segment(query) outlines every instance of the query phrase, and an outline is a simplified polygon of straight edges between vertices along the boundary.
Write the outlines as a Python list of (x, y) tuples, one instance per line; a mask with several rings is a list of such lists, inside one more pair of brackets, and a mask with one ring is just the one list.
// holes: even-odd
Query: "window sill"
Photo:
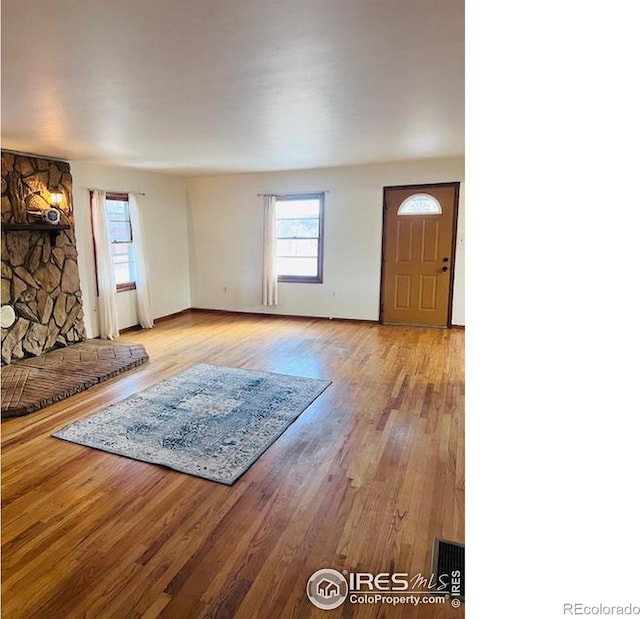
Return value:
[(136, 284), (133, 282), (130, 283), (120, 284), (117, 285), (116, 289), (118, 293), (123, 292), (131, 291), (136, 289)]

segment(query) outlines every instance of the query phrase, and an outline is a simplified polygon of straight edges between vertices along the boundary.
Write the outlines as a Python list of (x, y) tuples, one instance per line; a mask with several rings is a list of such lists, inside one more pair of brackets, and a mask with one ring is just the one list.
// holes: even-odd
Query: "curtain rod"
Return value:
[(318, 191), (314, 191), (294, 192), (286, 194), (270, 193), (258, 193), (256, 197), (262, 197), (266, 196), (275, 195), (276, 197), (292, 195), (318, 194), (330, 193), (330, 190), (320, 190)]
[(111, 189), (107, 190), (98, 188), (94, 188), (88, 187), (89, 188), (85, 188), (89, 191), (104, 191), (108, 193), (117, 193), (126, 194), (130, 193), (138, 195), (144, 196), (147, 194), (146, 193), (138, 191), (134, 191), (116, 190)]

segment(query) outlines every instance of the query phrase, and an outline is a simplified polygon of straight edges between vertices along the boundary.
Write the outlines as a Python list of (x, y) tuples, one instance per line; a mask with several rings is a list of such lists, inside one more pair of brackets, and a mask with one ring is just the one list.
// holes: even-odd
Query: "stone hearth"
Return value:
[(36, 358), (24, 359), (5, 366), (1, 369), (3, 390), (1, 413), (3, 418), (19, 416), (33, 412), (85, 390), (97, 384), (140, 365), (148, 360), (148, 354), (142, 345), (134, 344), (123, 344), (101, 340), (88, 340), (77, 344), (48, 352)]

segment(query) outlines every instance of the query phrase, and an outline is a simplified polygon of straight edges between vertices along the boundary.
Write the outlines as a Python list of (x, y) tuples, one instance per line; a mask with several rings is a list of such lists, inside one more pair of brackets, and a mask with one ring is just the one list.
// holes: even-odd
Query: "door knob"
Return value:
[(444, 272), (448, 271), (448, 267), (447, 266), (443, 266), (442, 269), (443, 273)]

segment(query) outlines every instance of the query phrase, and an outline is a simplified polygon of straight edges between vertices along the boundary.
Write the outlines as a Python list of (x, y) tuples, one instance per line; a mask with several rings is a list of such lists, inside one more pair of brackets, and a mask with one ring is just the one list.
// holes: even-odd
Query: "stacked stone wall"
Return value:
[[(72, 199), (72, 181), (69, 163), (15, 154), (2, 151), (2, 305), (12, 305), (17, 319), (11, 327), (2, 329), (2, 365), (26, 357), (39, 355), (46, 351), (86, 339), (77, 258)], [(50, 208), (50, 191), (59, 188), (63, 194), (60, 224), (71, 225), (67, 230), (28, 228), (41, 222), (34, 213)], [(24, 224), (27, 230), (11, 230), (6, 228)]]

